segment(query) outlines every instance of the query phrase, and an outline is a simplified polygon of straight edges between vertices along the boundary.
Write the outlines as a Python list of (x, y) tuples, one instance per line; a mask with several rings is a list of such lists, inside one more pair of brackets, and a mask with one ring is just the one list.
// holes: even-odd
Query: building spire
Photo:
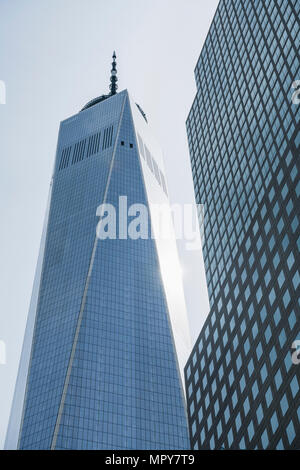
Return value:
[(113, 59), (111, 73), (110, 82), (111, 82), (109, 86), (110, 90), (110, 95), (115, 95), (117, 92), (118, 85), (117, 84), (118, 78), (117, 78), (116, 59), (116, 54), (114, 50), (112, 57)]

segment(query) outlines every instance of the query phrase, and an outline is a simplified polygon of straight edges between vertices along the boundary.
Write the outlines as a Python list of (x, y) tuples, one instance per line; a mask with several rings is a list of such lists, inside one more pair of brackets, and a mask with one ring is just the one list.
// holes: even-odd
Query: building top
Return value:
[(93, 99), (86, 104), (81, 110), (82, 111), (91, 107), (103, 101), (111, 96), (115, 95), (117, 92), (118, 85), (117, 84), (118, 79), (117, 77), (116, 58), (116, 54), (114, 50), (112, 57), (113, 59), (111, 72), (110, 81), (111, 82), (109, 86), (110, 90), (110, 93), (106, 95), (104, 94)]
[[(110, 86), (109, 84), (110, 93), (101, 95), (89, 101), (80, 111), (86, 110), (87, 109), (107, 99), (116, 94), (117, 94), (118, 85), (117, 84), (118, 79), (117, 76), (117, 72), (116, 53), (114, 50), (112, 57), (113, 61), (111, 65), (112, 65), (110, 80)], [(136, 103), (136, 105), (146, 122), (148, 122), (145, 114), (141, 107)]]

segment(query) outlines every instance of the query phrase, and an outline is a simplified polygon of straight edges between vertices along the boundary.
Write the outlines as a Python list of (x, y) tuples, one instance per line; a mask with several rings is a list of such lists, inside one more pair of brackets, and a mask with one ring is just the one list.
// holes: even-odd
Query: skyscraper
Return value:
[[(188, 449), (189, 445), (183, 386), (181, 375), (190, 347), (184, 297), (175, 240), (164, 241), (158, 237), (129, 237), (123, 221), (128, 215), (135, 216), (142, 205), (149, 210), (151, 229), (155, 232), (157, 228), (150, 203), (169, 203), (161, 150), (151, 135), (144, 111), (134, 103), (126, 90), (117, 94), (116, 58), (113, 54), (110, 93), (92, 100), (77, 114), (62, 122), (60, 126), (54, 171), (39, 260), (6, 443), (6, 448), (35, 449)], [(100, 237), (97, 228), (110, 208), (116, 209), (117, 237)], [(120, 198), (127, 206), (120, 211)]]
[(187, 128), (196, 201), (204, 205), (204, 220), (202, 226), (203, 250), (211, 310), (187, 363), (185, 371), (190, 435), (193, 449), (291, 449), (300, 447), (300, 385), (299, 344), (299, 252), (300, 242), (299, 219), (299, 143), (299, 106), (293, 98), (296, 80), (300, 78), (298, 47), (300, 1), (253, 1), (221, 0), (219, 4), (195, 70), (197, 93), (187, 120)]

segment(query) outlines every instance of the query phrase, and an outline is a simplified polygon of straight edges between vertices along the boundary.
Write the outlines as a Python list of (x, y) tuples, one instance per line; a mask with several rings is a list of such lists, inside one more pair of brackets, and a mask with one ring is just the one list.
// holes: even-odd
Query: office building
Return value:
[(219, 4), (195, 70), (197, 93), (187, 120), (187, 129), (196, 201), (204, 205), (204, 220), (201, 227), (204, 258), (211, 310), (187, 363), (185, 371), (190, 436), (192, 449), (300, 449), (300, 367), (295, 342), (300, 340), (299, 279), (299, 255), (300, 241), (299, 218), (299, 147), (300, 143), (299, 120), (300, 107), (293, 98), (296, 80), (300, 78), (298, 42), (300, 2), (296, 0), (284, 1), (221, 0)]
[[(77, 114), (63, 121), (60, 126), (55, 164), (41, 248), (5, 448), (35, 449), (188, 449), (189, 444), (183, 383), (183, 368), (188, 356), (190, 347), (184, 297), (175, 238), (168, 241), (156, 237), (130, 237), (124, 220), (138, 214), (137, 204), (149, 209), (149, 230), (157, 231), (156, 222), (152, 216), (150, 203), (168, 203), (166, 179), (161, 151), (151, 133), (145, 114), (125, 90), (117, 94), (116, 58), (114, 53), (111, 76), (110, 93), (93, 99)], [(104, 222), (110, 209), (115, 209), (117, 236), (113, 236), (114, 227)], [(110, 233), (106, 238), (101, 231)]]

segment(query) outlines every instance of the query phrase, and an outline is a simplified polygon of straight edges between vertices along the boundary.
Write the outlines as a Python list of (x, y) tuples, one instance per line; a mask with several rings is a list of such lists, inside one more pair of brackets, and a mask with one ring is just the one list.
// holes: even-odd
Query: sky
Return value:
[[(194, 69), (218, 3), (216, 0), (106, 0), (0, 0), (0, 82), (5, 84), (6, 94), (5, 104), (0, 103), (0, 208), (1, 220), (0, 243), (0, 274), (1, 296), (0, 327), (0, 349), (5, 344), (6, 364), (0, 364), (0, 448), (3, 447), (20, 355), (36, 265), (50, 181), (53, 169), (59, 122), (78, 112), (87, 101), (108, 91), (112, 52), (116, 49), (119, 92), (126, 87), (145, 112), (153, 133), (162, 146), (171, 203), (194, 203), (194, 196), (186, 134), (185, 122), (196, 92)], [(192, 337), (194, 341), (209, 311), (202, 252), (187, 251), (183, 243), (178, 241), (182, 267), (186, 302), (190, 319)]]

